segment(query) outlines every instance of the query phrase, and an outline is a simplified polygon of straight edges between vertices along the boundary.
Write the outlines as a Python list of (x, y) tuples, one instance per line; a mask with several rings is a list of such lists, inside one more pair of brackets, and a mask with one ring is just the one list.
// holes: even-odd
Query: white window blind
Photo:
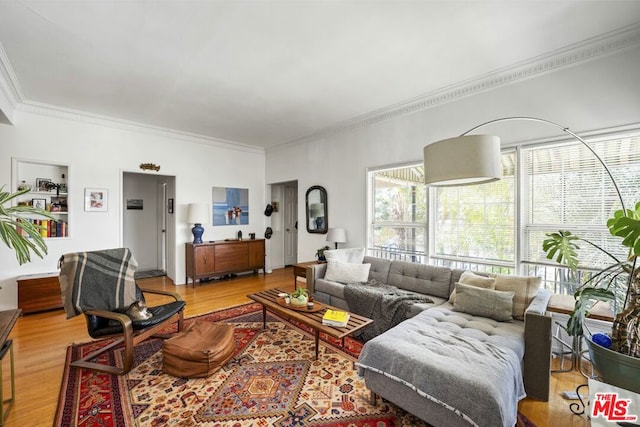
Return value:
[[(602, 165), (590, 151), (579, 142), (567, 144), (535, 147), (523, 149), (524, 169), (523, 196), (525, 200), (526, 221), (524, 225), (524, 249), (523, 260), (531, 262), (548, 262), (541, 247), (546, 233), (562, 230), (568, 230), (599, 245), (621, 257), (625, 257), (625, 251), (620, 249), (619, 238), (612, 237), (606, 227), (606, 220), (621, 206), (612, 182)], [(609, 167), (621, 191), (627, 208), (632, 208), (640, 198), (640, 140), (637, 136), (590, 142), (592, 147)], [(580, 244), (579, 258), (583, 267), (597, 267), (611, 263), (609, 258), (587, 244)]]

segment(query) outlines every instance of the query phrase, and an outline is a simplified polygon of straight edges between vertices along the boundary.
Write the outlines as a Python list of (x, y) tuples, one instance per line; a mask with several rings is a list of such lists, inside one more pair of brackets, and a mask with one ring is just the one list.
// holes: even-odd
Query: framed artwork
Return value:
[(47, 185), (51, 182), (51, 179), (45, 178), (36, 178), (36, 191), (43, 192), (49, 191), (49, 189)]
[(46, 208), (46, 199), (42, 198), (36, 198), (32, 199), (32, 206), (35, 208), (45, 210)]
[(173, 214), (174, 212), (174, 200), (173, 198), (169, 198), (167, 204), (168, 213)]
[(100, 212), (104, 212), (108, 210), (108, 189), (85, 188), (85, 211)]
[(249, 221), (248, 189), (224, 187), (212, 187), (213, 215), (212, 225), (247, 225)]

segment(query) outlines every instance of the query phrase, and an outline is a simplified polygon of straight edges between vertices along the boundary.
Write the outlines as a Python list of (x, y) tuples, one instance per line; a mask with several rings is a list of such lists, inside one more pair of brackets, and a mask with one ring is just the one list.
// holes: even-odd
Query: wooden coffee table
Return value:
[(318, 353), (319, 335), (321, 332), (341, 340), (344, 347), (344, 337), (353, 333), (372, 323), (374, 320), (351, 313), (347, 326), (343, 328), (339, 327), (334, 327), (322, 324), (322, 317), (327, 309), (341, 310), (325, 304), (322, 310), (311, 312), (293, 309), (281, 304), (278, 300), (278, 294), (285, 292), (277, 289), (273, 289), (247, 295), (248, 298), (261, 304), (263, 308), (263, 328), (266, 328), (266, 313), (267, 309), (288, 319), (292, 319), (311, 327), (315, 332), (315, 358), (318, 359)]

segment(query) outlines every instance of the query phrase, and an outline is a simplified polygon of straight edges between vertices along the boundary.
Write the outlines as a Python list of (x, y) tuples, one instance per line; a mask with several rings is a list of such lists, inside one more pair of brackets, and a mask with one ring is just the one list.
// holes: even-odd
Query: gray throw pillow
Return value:
[(456, 296), (454, 304), (454, 311), (459, 311), (478, 316), (490, 318), (499, 321), (507, 321), (512, 320), (513, 300), (515, 293), (511, 292), (498, 291), (470, 286), (459, 283), (455, 283), (456, 292)]

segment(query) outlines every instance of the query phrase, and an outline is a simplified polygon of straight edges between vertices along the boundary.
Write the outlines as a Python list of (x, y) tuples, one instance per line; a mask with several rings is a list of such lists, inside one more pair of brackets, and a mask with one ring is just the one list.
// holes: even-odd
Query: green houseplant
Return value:
[(29, 221), (22, 221), (20, 217), (26, 214), (37, 215), (50, 219), (55, 219), (47, 211), (28, 205), (18, 205), (12, 206), (11, 203), (18, 197), (30, 191), (28, 188), (11, 193), (5, 191), (4, 186), (0, 188), (0, 237), (7, 246), (15, 251), (16, 257), (20, 265), (31, 261), (32, 253), (42, 258), (47, 254), (47, 247), (43, 237), (40, 234), (41, 227)]
[(574, 294), (576, 303), (567, 323), (567, 333), (572, 336), (580, 336), (584, 334), (584, 324), (590, 310), (598, 301), (613, 302), (620, 308), (612, 325), (611, 338), (611, 351), (596, 344), (587, 335), (587, 340), (592, 362), (602, 378), (606, 382), (640, 393), (640, 267), (636, 267), (636, 262), (640, 253), (640, 201), (633, 209), (619, 210), (606, 222), (611, 235), (621, 239), (620, 244), (626, 249), (627, 257), (620, 259), (597, 244), (566, 231), (548, 234), (542, 245), (547, 257), (567, 266), (571, 272), (576, 272), (579, 262), (578, 257), (579, 243), (583, 242), (601, 251), (611, 259), (611, 264), (590, 275), (577, 289)]

